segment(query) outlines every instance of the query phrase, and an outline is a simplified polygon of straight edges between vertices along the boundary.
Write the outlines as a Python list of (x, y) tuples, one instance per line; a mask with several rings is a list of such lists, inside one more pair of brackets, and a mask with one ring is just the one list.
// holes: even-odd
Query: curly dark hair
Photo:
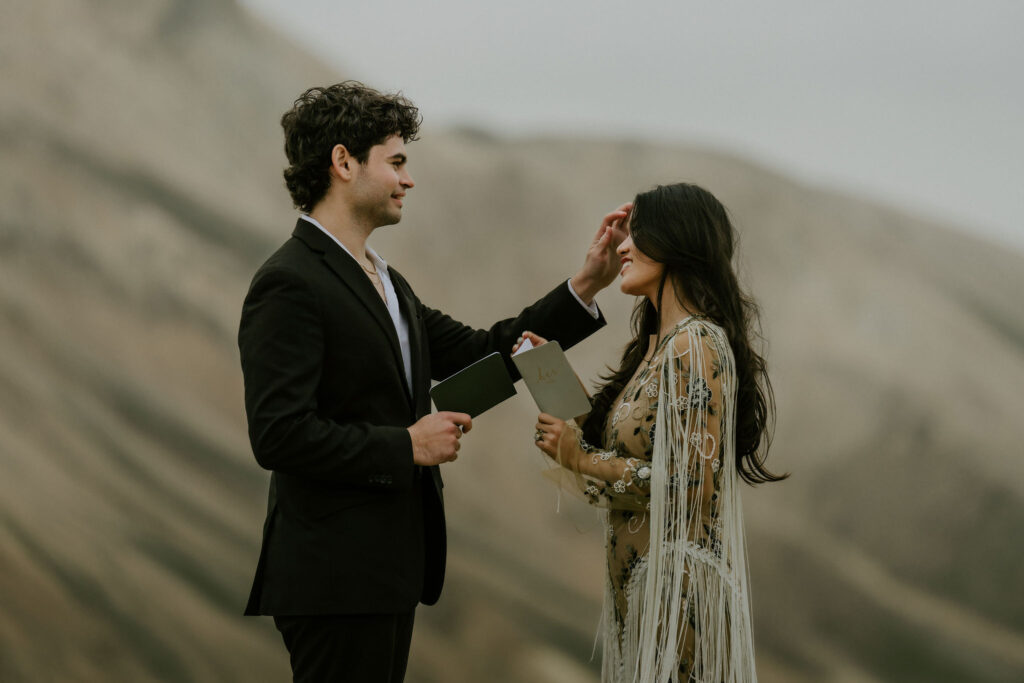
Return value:
[(285, 137), (285, 152), (290, 165), (284, 172), (285, 182), (296, 208), (309, 213), (326, 194), (330, 185), (331, 152), (336, 144), (342, 144), (359, 163), (365, 163), (373, 146), (383, 143), (392, 135), (400, 135), (406, 143), (415, 141), (422, 119), (417, 108), (399, 93), (383, 94), (356, 81), (351, 80), (329, 86), (309, 88), (295, 101), (291, 109), (282, 116), (281, 123)]
[[(658, 300), (666, 287), (673, 287), (678, 300), (688, 298), (703, 313), (724, 329), (734, 355), (737, 374), (736, 457), (739, 476), (750, 484), (778, 481), (789, 476), (773, 474), (765, 465), (774, 425), (774, 395), (764, 358), (756, 351), (754, 342), (760, 335), (758, 305), (741, 289), (732, 265), (737, 237), (725, 208), (711, 193), (696, 185), (681, 183), (654, 188), (636, 196), (630, 218), (630, 233), (637, 250), (665, 266), (659, 285)], [(648, 347), (648, 337), (659, 333), (661, 323), (658, 310), (646, 297), (640, 297), (632, 315), (633, 338), (626, 348), (619, 369), (601, 378), (606, 381), (592, 400), (593, 408), (583, 426), (584, 438), (591, 443), (601, 443), (604, 426), (612, 404), (642, 362)]]

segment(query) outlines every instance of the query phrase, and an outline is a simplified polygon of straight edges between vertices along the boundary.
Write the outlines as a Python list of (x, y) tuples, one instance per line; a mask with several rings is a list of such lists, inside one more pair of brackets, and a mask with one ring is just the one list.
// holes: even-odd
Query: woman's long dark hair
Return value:
[[(666, 286), (672, 286), (679, 301), (689, 300), (700, 312), (724, 329), (734, 355), (738, 383), (737, 392), (735, 449), (738, 474), (750, 484), (778, 481), (789, 475), (774, 475), (764, 464), (772, 437), (775, 407), (774, 396), (765, 361), (753, 347), (753, 340), (760, 337), (758, 306), (741, 290), (732, 265), (736, 235), (723, 205), (709, 192), (693, 184), (674, 184), (655, 188), (636, 196), (630, 218), (630, 231), (635, 248), (665, 267), (658, 291), (659, 302)], [(633, 338), (626, 347), (619, 370), (602, 377), (605, 382), (593, 399), (593, 408), (583, 427), (584, 439), (598, 445), (611, 406), (641, 363), (647, 351), (649, 336), (659, 334), (661, 323), (659, 312), (646, 297), (641, 297), (634, 308), (631, 321)]]

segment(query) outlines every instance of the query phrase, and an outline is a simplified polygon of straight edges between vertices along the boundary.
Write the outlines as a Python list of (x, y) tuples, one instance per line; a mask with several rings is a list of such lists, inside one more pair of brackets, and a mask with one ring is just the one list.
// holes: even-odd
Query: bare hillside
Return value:
[[(242, 297), (254, 268), (289, 234), (295, 218), (279, 175), (284, 162), (277, 119), (304, 87), (342, 79), (225, 0), (15, 1), (0, 9), (0, 501), (0, 679), (14, 681), (158, 681), (285, 680), (285, 652), (270, 622), (240, 617), (258, 550), (267, 475), (255, 465), (246, 443), (235, 335)], [(801, 184), (746, 161), (699, 148), (579, 139), (522, 140), (431, 128), (429, 110), (422, 141), (409, 146), (414, 179), (403, 222), (371, 240), (428, 303), (476, 325), (513, 312), (574, 271), (602, 213), (654, 183), (689, 179), (710, 188), (728, 205), (741, 232), (744, 278), (761, 302), (779, 408), (773, 467), (794, 472), (786, 483), (746, 491), (760, 674), (765, 681), (1014, 681), (1024, 676), (1024, 553), (1016, 539), (1024, 525), (1024, 308), (1024, 256), (872, 203)], [(442, 602), (419, 612), (409, 681), (596, 681), (597, 662), (590, 659), (602, 592), (602, 538), (594, 512), (546, 487), (531, 436), (535, 408), (521, 395), (479, 419), (456, 464), (446, 468), (450, 548), (449, 576)], [(598, 299), (611, 324), (570, 354), (581, 375), (595, 377), (626, 343), (630, 300), (611, 290)]]

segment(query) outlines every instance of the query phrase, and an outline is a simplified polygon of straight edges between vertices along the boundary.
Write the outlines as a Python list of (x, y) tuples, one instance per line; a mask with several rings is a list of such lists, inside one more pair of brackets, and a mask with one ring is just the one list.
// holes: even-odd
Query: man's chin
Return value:
[(402, 217), (401, 212), (393, 213), (390, 212), (380, 217), (378, 221), (378, 226), (380, 227), (397, 224), (400, 222)]

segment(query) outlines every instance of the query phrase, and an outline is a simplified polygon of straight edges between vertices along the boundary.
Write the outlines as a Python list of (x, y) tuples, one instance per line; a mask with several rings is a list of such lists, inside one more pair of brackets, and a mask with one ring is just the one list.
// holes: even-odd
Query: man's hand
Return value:
[(598, 292), (613, 282), (620, 270), (620, 261), (615, 251), (627, 235), (626, 227), (632, 204), (627, 203), (605, 216), (586, 255), (585, 262), (577, 274), (573, 276), (571, 283), (574, 291), (589, 305)]
[(445, 411), (425, 416), (408, 428), (412, 443), (414, 464), (428, 466), (437, 465), (455, 460), (460, 446), (459, 440), (463, 433), (471, 430), (472, 424), (470, 416), (466, 414)]
[(548, 340), (530, 331), (524, 331), (518, 339), (512, 349), (511, 353), (514, 355), (519, 349), (525, 341), (529, 340), (532, 346), (535, 348), (548, 342)]

